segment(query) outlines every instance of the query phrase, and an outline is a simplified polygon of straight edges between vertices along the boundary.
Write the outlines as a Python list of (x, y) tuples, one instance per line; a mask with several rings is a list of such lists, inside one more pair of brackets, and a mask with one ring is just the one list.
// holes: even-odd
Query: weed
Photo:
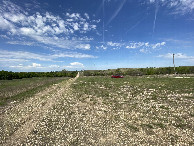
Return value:
[(139, 128), (131, 124), (127, 123), (125, 123), (125, 126), (131, 130), (135, 132), (138, 132), (139, 130)]
[(146, 127), (151, 129), (155, 128), (150, 124), (141, 124), (142, 127)]
[(160, 123), (151, 123), (154, 125), (162, 129), (164, 129), (166, 127), (163, 123), (159, 122)]

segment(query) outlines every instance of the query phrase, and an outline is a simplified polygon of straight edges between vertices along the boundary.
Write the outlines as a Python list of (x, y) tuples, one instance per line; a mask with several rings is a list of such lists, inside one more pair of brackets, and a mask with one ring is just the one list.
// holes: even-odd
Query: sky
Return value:
[(26, 72), (34, 71), (36, 72), (70, 70), (98, 70), (122, 68), (166, 67), (173, 66), (173, 54), (175, 54), (175, 66), (194, 66), (194, 0), (29, 0), (0, 0), (0, 70), (19, 72), (25, 71)]

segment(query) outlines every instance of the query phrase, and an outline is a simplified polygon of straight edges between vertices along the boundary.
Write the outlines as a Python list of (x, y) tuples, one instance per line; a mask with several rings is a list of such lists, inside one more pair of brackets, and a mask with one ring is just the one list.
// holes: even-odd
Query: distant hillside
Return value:
[(84, 76), (103, 76), (116, 74), (129, 75), (134, 76), (151, 75), (168, 74), (194, 74), (194, 66), (178, 66), (180, 67), (176, 67), (174, 71), (174, 67), (161, 67), (157, 68), (153, 67), (147, 68), (120, 68), (116, 69), (100, 70), (84, 70)]

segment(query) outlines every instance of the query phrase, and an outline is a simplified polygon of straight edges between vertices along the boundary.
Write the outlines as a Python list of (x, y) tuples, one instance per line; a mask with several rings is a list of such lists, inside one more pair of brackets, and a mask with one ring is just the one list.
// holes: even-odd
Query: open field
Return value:
[(81, 77), (77, 76), (75, 79), (65, 80), (58, 84), (52, 86), (38, 93), (33, 97), (28, 99), (23, 102), (19, 103), (13, 108), (2, 115), (0, 144), (7, 145), (25, 144), (32, 145), (43, 145), (47, 144), (54, 145), (116, 145), (173, 145), (177, 144), (184, 145), (193, 145), (194, 127), (194, 78), (169, 78), (165, 77), (157, 78), (151, 76), (147, 77), (128, 77), (121, 79), (113, 79), (109, 77)]
[[(126, 144), (144, 144), (148, 143), (153, 145), (160, 144), (193, 144), (194, 116), (194, 78), (156, 78), (148, 77), (150, 78), (138, 77), (129, 77), (122, 79), (113, 79), (105, 77), (85, 77), (77, 79), (77, 83), (73, 83), (73, 87), (76, 91), (80, 91), (76, 94), (82, 104), (85, 104), (85, 108), (92, 108), (87, 112), (82, 112), (93, 120), (88, 123), (90, 127), (98, 125), (95, 131), (102, 131), (97, 133), (93, 132), (96, 137), (99, 133), (99, 139), (102, 138), (109, 144), (121, 143)], [(106, 131), (103, 135), (103, 127), (104, 127)], [(92, 137), (88, 137), (88, 139), (92, 139)], [(103, 124), (101, 126), (97, 123)], [(96, 123), (92, 122), (92, 121), (96, 121)]]

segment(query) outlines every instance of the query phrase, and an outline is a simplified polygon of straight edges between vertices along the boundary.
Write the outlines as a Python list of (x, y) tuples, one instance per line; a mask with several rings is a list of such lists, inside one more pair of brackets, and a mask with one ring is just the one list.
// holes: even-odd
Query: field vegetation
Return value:
[(79, 73), (76, 78), (62, 81), (42, 90), (38, 93), (34, 94), (31, 98), (26, 98), (23, 102), (14, 103), (15, 105), (12, 109), (8, 109), (4, 114), (0, 115), (1, 122), (0, 127), (0, 144), (7, 145), (193, 145), (194, 125), (194, 77), (185, 78), (181, 78), (158, 76), (126, 76), (123, 78), (116, 79), (109, 76), (83, 76), (85, 73)]
[(0, 80), (0, 106), (3, 106), (10, 102), (13, 102), (20, 101), (26, 98), (27, 97), (31, 97), (33, 94), (38, 92), (49, 86), (70, 78), (60, 77), (54, 77), (56, 78), (48, 77), (35, 77), (33, 78), (28, 78), (9, 80)]
[(135, 144), (168, 145), (173, 145), (177, 144), (184, 145), (190, 145), (193, 143), (194, 125), (194, 78), (156, 78), (152, 76), (147, 77), (143, 76), (144, 77), (128, 77), (121, 79), (113, 79), (109, 77), (83, 77), (78, 79), (72, 86), (80, 103), (84, 104), (85, 110), (79, 110), (79, 113), (83, 115), (82, 118), (85, 118), (86, 123), (85, 130), (89, 132), (87, 139), (93, 139), (95, 136), (95, 142), (103, 144), (104, 142), (108, 145), (120, 144), (127, 145)]

